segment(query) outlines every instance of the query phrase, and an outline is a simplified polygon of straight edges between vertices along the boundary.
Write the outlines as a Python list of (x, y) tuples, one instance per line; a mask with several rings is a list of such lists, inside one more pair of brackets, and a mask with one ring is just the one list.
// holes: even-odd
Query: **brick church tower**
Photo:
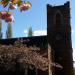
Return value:
[(71, 3), (67, 2), (63, 5), (56, 6), (52, 6), (48, 4), (47, 7), (47, 27), (48, 41), (51, 46), (52, 50), (53, 61), (58, 63), (62, 65), (63, 67), (63, 69), (55, 68), (53, 68), (53, 75), (73, 75), (73, 67), (72, 52), (72, 48), (71, 37), (71, 33), (70, 18), (70, 4)]

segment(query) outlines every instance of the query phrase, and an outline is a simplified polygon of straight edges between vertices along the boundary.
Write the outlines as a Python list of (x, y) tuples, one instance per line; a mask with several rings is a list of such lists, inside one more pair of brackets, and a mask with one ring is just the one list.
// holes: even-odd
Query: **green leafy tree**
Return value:
[(28, 33), (28, 37), (32, 37), (33, 35), (32, 27), (29, 27)]
[(6, 33), (6, 38), (12, 38), (12, 23), (9, 22), (8, 25)]
[(2, 20), (0, 18), (0, 39), (2, 39)]

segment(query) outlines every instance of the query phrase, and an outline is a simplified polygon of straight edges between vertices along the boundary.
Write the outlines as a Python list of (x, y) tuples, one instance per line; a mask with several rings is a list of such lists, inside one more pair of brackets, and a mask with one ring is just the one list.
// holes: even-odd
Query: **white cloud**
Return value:
[(23, 30), (25, 31), (23, 32), (27, 34), (29, 32), (27, 30)]
[(33, 32), (34, 37), (35, 36), (46, 35), (47, 35), (47, 31), (45, 30), (37, 30)]
[(72, 32), (73, 35), (75, 32), (75, 30), (70, 31)]
[(25, 30), (22, 32), (25, 33), (26, 37), (28, 36), (28, 32), (29, 31)]
[[(33, 36), (36, 36), (47, 35), (47, 31), (45, 30), (36, 30), (34, 31), (33, 32)], [(24, 30), (25, 35), (27, 36), (28, 35), (28, 31), (26, 30)]]

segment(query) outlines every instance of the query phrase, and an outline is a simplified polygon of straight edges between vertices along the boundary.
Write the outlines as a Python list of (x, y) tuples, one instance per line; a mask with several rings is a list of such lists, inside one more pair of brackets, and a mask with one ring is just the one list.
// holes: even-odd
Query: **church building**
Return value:
[[(47, 48), (48, 51), (48, 47), (46, 46), (50, 45), (51, 47), (52, 61), (55, 62), (56, 62), (62, 65), (63, 67), (63, 69), (60, 69), (56, 67), (51, 67), (52, 73), (52, 75), (73, 75), (73, 59), (72, 52), (73, 52), (72, 48), (71, 33), (71, 29), (70, 14), (70, 3), (69, 1), (67, 2), (62, 5), (57, 6), (53, 6), (49, 4), (47, 6), (47, 36), (40, 36), (26, 37), (24, 38), (23, 36), (23, 39), (30, 39), (30, 42), (28, 42), (29, 45), (33, 45), (34, 44), (39, 47), (42, 48)], [(36, 72), (36, 70), (32, 72), (31, 71), (27, 71), (29, 72), (24, 74), (28, 75), (48, 75), (48, 71), (43, 71), (37, 70)], [(17, 38), (16, 39), (14, 38), (10, 39), (4, 39), (0, 40), (0, 44), (10, 44), (14, 43), (15, 40), (16, 42)]]

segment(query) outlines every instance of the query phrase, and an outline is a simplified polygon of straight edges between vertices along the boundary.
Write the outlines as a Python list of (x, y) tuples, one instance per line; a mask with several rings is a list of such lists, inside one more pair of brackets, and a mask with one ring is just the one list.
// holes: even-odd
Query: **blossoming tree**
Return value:
[(2, 11), (0, 11), (0, 19), (4, 20), (6, 22), (13, 22), (14, 21), (13, 18), (13, 13), (9, 11), (12, 10), (19, 8), (21, 12), (24, 11), (25, 11), (31, 8), (31, 3), (28, 1), (26, 2), (22, 0), (1, 0), (0, 2), (0, 6), (1, 4), (5, 9), (7, 7), (9, 9)]
[[(14, 23), (14, 19), (13, 12), (9, 11), (12, 10), (14, 10), (18, 8), (19, 8), (21, 12), (24, 11), (26, 11), (30, 9), (31, 7), (31, 3), (29, 1), (19, 0), (0, 0), (0, 5), (4, 7), (5, 8), (7, 9), (3, 11), (1, 9), (0, 12), (0, 24), (2, 19), (3, 20), (7, 23), (8, 23), (8, 26), (6, 33), (7, 34), (9, 35), (5, 35), (9, 37), (6, 38), (11, 38), (12, 34), (11, 36), (12, 32), (8, 32), (8, 34), (7, 31), (9, 31), (11, 29), (12, 29), (12, 25), (11, 27), (12, 23), (13, 21)], [(0, 30), (3, 29), (1, 27), (1, 23), (0, 26)], [(0, 33), (1, 38), (2, 37), (2, 33)], [(8, 30), (8, 28), (9, 28), (9, 29)], [(1, 32), (2, 31), (0, 31), (0, 32)], [(11, 30), (11, 31), (12, 31), (12, 30)]]

